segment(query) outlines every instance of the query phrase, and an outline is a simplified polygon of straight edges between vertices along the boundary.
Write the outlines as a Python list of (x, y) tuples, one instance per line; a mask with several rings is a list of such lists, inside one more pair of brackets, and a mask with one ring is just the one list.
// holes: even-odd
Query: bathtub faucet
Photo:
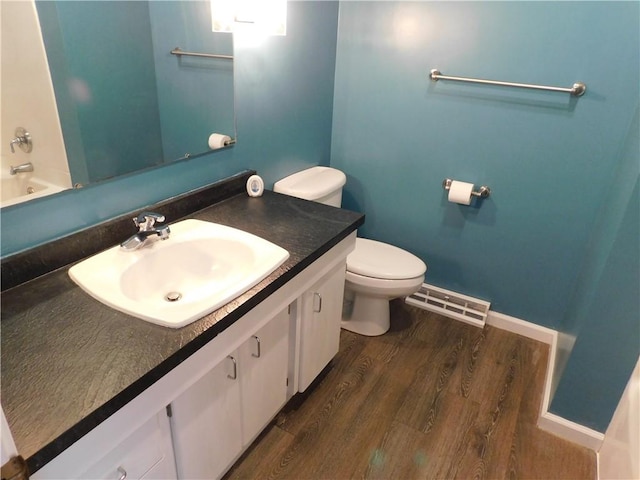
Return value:
[(34, 171), (33, 163), (29, 162), (13, 167), (15, 166), (10, 166), (10, 175), (16, 175), (17, 173), (32, 172)]
[(121, 249), (127, 251), (132, 251), (137, 249), (144, 245), (149, 237), (156, 235), (162, 240), (169, 239), (170, 229), (168, 225), (155, 226), (156, 221), (160, 222), (164, 222), (165, 218), (163, 215), (152, 212), (141, 212), (138, 216), (133, 218), (134, 223), (139, 229), (139, 231), (121, 244)]

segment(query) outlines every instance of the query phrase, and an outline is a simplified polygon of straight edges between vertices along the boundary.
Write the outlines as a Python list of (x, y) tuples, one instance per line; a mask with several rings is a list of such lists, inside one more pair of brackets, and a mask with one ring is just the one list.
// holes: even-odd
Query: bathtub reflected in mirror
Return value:
[[(0, 2), (2, 79), (1, 100), (2, 107), (0, 161), (1, 198), (0, 207), (5, 207), (62, 191), (71, 187), (72, 183), (49, 70), (34, 3), (30, 2)], [(33, 147), (31, 151), (16, 140), (18, 132), (26, 132), (30, 137)], [(33, 171), (19, 171), (11, 175), (10, 168), (29, 163), (33, 164)]]
[[(208, 137), (214, 131), (236, 138), (233, 84), (233, 60), (179, 58), (169, 53), (173, 48), (233, 55), (233, 35), (212, 32), (208, 0), (148, 2), (136, 1), (29, 1), (0, 2), (2, 83), (0, 142), (2, 189), (2, 207), (44, 196), (77, 186), (85, 186), (184, 158), (209, 152)], [(30, 131), (34, 149), (29, 153), (11, 147), (18, 126)], [(35, 171), (9, 175), (9, 167), (31, 162)]]
[(0, 196), (0, 208), (6, 207), (37, 198), (39, 198), (64, 191), (65, 188), (51, 183), (39, 178), (32, 173), (24, 174), (10, 175), (3, 172), (0, 178), (1, 185)]

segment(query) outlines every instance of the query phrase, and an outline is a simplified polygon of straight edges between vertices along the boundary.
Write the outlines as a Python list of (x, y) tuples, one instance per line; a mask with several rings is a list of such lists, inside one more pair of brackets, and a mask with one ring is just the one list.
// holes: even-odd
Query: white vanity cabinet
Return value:
[(202, 378), (171, 403), (172, 414), (171, 421), (178, 474), (178, 478), (216, 478), (222, 475), (243, 450), (261, 431), (285, 403), (287, 399), (287, 379), (289, 352), (289, 315), (285, 309), (252, 335)]
[[(126, 473), (126, 479), (218, 478), (228, 469), (293, 394), (305, 390), (338, 351), (346, 258), (355, 245), (354, 231), (311, 264), (170, 371), (35, 473), (31, 478), (76, 479), (94, 478), (119, 479)], [(167, 417), (166, 406), (170, 404), (171, 418)]]
[(346, 262), (343, 262), (321, 279), (300, 298), (301, 306), (298, 391), (303, 392), (337, 353), (339, 348), (344, 289)]

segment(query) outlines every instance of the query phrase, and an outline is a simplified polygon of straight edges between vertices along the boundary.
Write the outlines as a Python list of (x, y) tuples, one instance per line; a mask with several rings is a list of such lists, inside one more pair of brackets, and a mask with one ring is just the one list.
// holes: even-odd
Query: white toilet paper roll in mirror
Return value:
[(471, 203), (472, 193), (475, 184), (464, 182), (456, 181), (452, 181), (449, 189), (448, 198), (450, 202), (456, 203), (464, 205), (468, 205)]
[(209, 136), (208, 144), (211, 149), (216, 149), (221, 148), (227, 145), (231, 141), (231, 137), (218, 133), (214, 133)]

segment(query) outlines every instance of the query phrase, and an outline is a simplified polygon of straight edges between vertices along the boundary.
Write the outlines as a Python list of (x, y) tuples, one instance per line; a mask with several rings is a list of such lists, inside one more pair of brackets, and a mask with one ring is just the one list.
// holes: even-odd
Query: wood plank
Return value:
[(448, 324), (433, 332), (438, 339), (438, 346), (431, 349), (425, 349), (423, 353), (423, 360), (417, 364), (416, 374), (407, 394), (406, 399), (396, 415), (397, 420), (425, 433), (429, 432), (437, 420), (442, 404), (442, 400), (450, 379), (454, 371), (459, 368), (459, 358), (467, 340), (466, 330), (452, 321)]
[(480, 396), (478, 387), (473, 390), (480, 406), (478, 417), (466, 438), (459, 458), (454, 459), (446, 478), (504, 478), (507, 468), (510, 451), (510, 443), (516, 425), (522, 390), (526, 381), (521, 362), (521, 345), (516, 342), (493, 341), (495, 336), (488, 332), (487, 337), (487, 356), (499, 360), (485, 363), (478, 370), (478, 377), (471, 382), (477, 385), (481, 382), (485, 387), (484, 395)]
[(463, 397), (468, 398), (470, 394), (472, 380), (475, 376), (478, 365), (486, 347), (486, 331), (476, 327), (465, 325), (467, 327), (464, 347), (462, 348), (459, 361), (460, 367), (453, 372), (450, 382), (450, 391), (454, 391)]

